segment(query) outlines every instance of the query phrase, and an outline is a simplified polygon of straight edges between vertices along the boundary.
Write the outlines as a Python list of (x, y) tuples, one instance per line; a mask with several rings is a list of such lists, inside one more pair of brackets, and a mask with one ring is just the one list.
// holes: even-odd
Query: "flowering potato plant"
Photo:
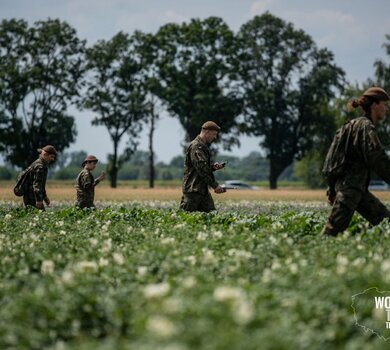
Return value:
[(328, 208), (317, 202), (296, 203), (288, 202), (220, 202), (218, 212), (207, 214), (178, 212), (176, 202), (147, 202), (107, 203), (97, 210), (77, 210), (68, 203), (60, 203), (45, 212), (34, 210), (27, 211), (4, 201), (0, 207), (0, 349), (7, 349), (311, 349), (315, 348), (384, 349), (389, 344), (355, 326), (353, 311), (350, 306), (352, 295), (371, 286), (389, 290), (390, 276), (390, 225), (386, 220), (377, 227), (371, 227), (357, 215), (344, 235), (329, 239), (318, 234), (325, 222)]

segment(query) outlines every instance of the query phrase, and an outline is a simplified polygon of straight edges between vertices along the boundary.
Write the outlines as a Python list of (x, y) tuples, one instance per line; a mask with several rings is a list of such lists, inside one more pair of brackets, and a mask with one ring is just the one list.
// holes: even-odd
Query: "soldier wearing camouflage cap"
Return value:
[(202, 125), (201, 133), (191, 142), (186, 151), (184, 176), (183, 177), (183, 194), (180, 205), (180, 209), (191, 212), (196, 211), (209, 212), (215, 209), (214, 202), (207, 187), (212, 187), (217, 194), (225, 192), (225, 189), (221, 187), (215, 179), (213, 172), (224, 167), (218, 163), (211, 164), (209, 145), (217, 139), (220, 128), (214, 121), (208, 121)]
[(86, 208), (95, 207), (94, 202), (95, 186), (102, 181), (105, 177), (105, 173), (103, 172), (95, 180), (92, 174), (92, 172), (96, 167), (98, 160), (95, 156), (89, 155), (84, 160), (81, 165), (83, 169), (77, 177), (76, 182), (76, 191), (77, 199), (76, 206), (80, 208)]
[(53, 145), (48, 145), (39, 149), (38, 150), (39, 156), (37, 160), (32, 163), (29, 168), (30, 170), (28, 175), (27, 184), (28, 190), (24, 193), (23, 197), (23, 201), (25, 206), (32, 206), (42, 210), (44, 210), (44, 203), (49, 206), (50, 200), (47, 195), (46, 190), (46, 185), (48, 169), (48, 165), (55, 161), (57, 154), (56, 150)]
[(390, 211), (373, 194), (368, 191), (368, 185), (370, 181), (370, 170), (374, 170), (385, 182), (390, 183), (390, 159), (383, 149), (377, 135), (376, 124), (385, 119), (389, 97), (385, 90), (379, 87), (370, 87), (359, 98), (350, 102), (348, 106), (354, 108), (361, 107), (364, 112), (364, 116), (354, 119), (339, 129), (338, 134), (342, 129), (345, 134), (345, 147), (336, 148), (334, 140), (328, 153), (324, 168), (325, 174), (330, 166), (332, 157), (336, 159), (337, 155), (341, 155), (340, 159), (344, 159), (342, 166), (332, 181), (328, 181), (328, 200), (333, 206), (322, 234), (330, 236), (335, 236), (347, 228), (355, 211), (356, 210), (373, 225), (377, 225), (385, 218), (390, 216)]

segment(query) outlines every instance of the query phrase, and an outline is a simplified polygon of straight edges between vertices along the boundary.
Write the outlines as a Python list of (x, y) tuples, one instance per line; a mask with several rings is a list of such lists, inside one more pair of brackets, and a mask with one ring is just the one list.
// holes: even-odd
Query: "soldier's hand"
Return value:
[(220, 170), (220, 169), (224, 168), (224, 167), (226, 163), (225, 164), (221, 163), (214, 163), (212, 166), (213, 170)]
[(98, 178), (99, 182), (105, 179), (106, 173), (104, 172), (102, 172), (99, 176)]
[(214, 189), (214, 191), (215, 193), (220, 194), (226, 192), (226, 189), (222, 187), (219, 185)]
[(44, 201), (46, 204), (47, 205), (49, 206), (50, 204), (50, 200), (47, 196), (46, 198), (45, 196)]
[(37, 201), (35, 205), (36, 207), (36, 208), (40, 209), (44, 209), (44, 205), (42, 201)]

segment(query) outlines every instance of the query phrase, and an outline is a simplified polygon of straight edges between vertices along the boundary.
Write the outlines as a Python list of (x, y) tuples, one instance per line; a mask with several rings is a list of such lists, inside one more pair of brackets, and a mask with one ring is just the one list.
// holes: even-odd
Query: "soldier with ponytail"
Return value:
[(370, 170), (375, 171), (385, 182), (390, 183), (390, 159), (382, 147), (377, 134), (376, 125), (385, 119), (389, 97), (385, 90), (379, 87), (370, 87), (358, 98), (348, 102), (348, 108), (361, 108), (364, 115), (345, 124), (338, 130), (327, 155), (323, 170), (328, 183), (328, 189), (327, 194), (329, 203), (333, 205), (327, 221), (322, 233), (329, 236), (335, 236), (347, 228), (355, 211), (357, 211), (373, 225), (377, 225), (385, 218), (390, 216), (390, 211), (373, 194), (368, 191), (368, 185), (370, 181)]

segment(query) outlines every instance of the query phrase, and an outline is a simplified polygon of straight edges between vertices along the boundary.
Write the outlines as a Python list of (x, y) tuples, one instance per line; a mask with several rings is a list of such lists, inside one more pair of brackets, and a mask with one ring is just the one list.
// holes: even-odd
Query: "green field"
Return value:
[[(373, 228), (356, 215), (348, 231), (336, 239), (328, 239), (319, 235), (327, 214), (327, 206), (319, 202), (218, 202), (219, 212), (210, 214), (176, 212), (177, 201), (148, 201), (111, 204), (108, 208), (80, 211), (62, 204), (45, 212), (26, 211), (8, 202), (0, 206), (0, 302), (0, 349), (173, 349), (388, 349), (387, 342), (356, 325), (350, 299), (353, 295), (373, 286), (389, 291), (390, 262), (388, 255), (390, 248), (390, 226), (387, 221)], [(361, 316), (370, 322), (372, 315), (369, 307)]]

